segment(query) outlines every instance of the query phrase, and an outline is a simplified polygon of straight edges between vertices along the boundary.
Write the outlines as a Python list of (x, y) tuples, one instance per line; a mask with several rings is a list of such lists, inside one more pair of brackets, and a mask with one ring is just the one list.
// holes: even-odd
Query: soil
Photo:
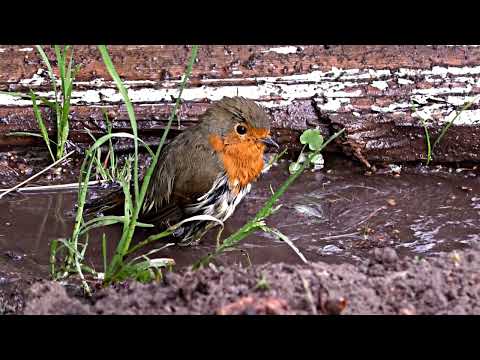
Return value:
[[(289, 189), (281, 200), (282, 208), (267, 221), (269, 225), (277, 228), (291, 239), (308, 260), (307, 265), (283, 242), (264, 233), (256, 233), (245, 239), (238, 250), (222, 255), (208, 268), (193, 272), (188, 267), (215, 247), (215, 234), (212, 230), (199, 246), (166, 248), (159, 256), (172, 258), (177, 262), (173, 272), (167, 272), (160, 283), (145, 284), (129, 282), (96, 291), (91, 299), (84, 298), (75, 285), (48, 281), (49, 244), (52, 239), (65, 238), (71, 231), (77, 191), (47, 192), (12, 194), (0, 200), (0, 314), (387, 314), (479, 314), (480, 278), (479, 194), (478, 172), (476, 166), (407, 165), (378, 167), (377, 174), (368, 173), (359, 163), (337, 156), (328, 156), (323, 170), (304, 173)], [(286, 179), (288, 163), (282, 162), (261, 178), (230, 220), (226, 224), (223, 237), (233, 232), (255, 214), (269, 196), (271, 187), (275, 189)], [(31, 168), (35, 172), (44, 165), (40, 160), (12, 153), (2, 155), (5, 172), (2, 178), (8, 187), (29, 175), (20, 171)], [(79, 159), (74, 159), (60, 171), (54, 169), (38, 179), (35, 185), (75, 182)], [(87, 256), (89, 264), (98, 269), (101, 265), (99, 239), (104, 231), (109, 239), (119, 238), (120, 228), (113, 226), (91, 234)], [(108, 190), (96, 187), (89, 196), (96, 196)], [(146, 235), (138, 231), (136, 241)], [(113, 243), (108, 249), (111, 256), (114, 249)]]
[(436, 258), (420, 259), (409, 257), (401, 259), (392, 248), (373, 249), (371, 259), (355, 266), (350, 264), (332, 265), (320, 262), (304, 265), (273, 264), (254, 266), (248, 268), (236, 266), (203, 269), (197, 272), (185, 271), (167, 274), (161, 283), (143, 284), (131, 282), (99, 291), (90, 301), (68, 293), (64, 287), (55, 282), (38, 282), (29, 289), (25, 314), (219, 314), (227, 315), (244, 314), (401, 314), (405, 315), (422, 314), (480, 314), (480, 250), (471, 250), (442, 255)]

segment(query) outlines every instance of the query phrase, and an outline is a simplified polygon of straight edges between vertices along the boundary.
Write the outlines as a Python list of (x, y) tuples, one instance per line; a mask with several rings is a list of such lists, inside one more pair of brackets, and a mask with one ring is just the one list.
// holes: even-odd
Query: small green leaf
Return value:
[(289, 167), (289, 171), (292, 175), (293, 174), (300, 170), (301, 165), (297, 162), (292, 162)]
[(308, 144), (310, 149), (311, 150), (315, 151), (320, 149), (323, 143), (323, 137), (318, 129), (309, 129), (305, 131), (304, 131), (300, 138), (300, 142), (305, 145), (306, 144)]

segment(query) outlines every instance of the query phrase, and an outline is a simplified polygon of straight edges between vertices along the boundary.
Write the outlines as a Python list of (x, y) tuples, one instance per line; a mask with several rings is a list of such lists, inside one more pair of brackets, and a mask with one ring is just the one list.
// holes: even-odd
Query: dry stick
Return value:
[[(20, 188), (16, 191), (21, 192), (26, 192), (43, 191), (56, 190), (73, 189), (77, 189), (78, 187), (83, 185), (84, 184), (74, 183), (70, 183), (66, 184), (51, 185), (41, 186), (36, 186)], [(109, 180), (94, 180), (88, 182), (88, 186), (97, 185), (101, 185), (101, 184), (109, 182)], [(5, 192), (11, 190), (9, 189), (0, 189), (0, 192)]]
[(378, 213), (378, 212), (387, 208), (386, 206), (383, 206), (375, 210), (371, 213), (364, 219), (355, 225), (358, 226), (364, 223), (369, 220)]
[[(330, 236), (319, 238), (316, 239), (318, 240), (328, 240), (340, 238), (345, 237), (351, 237), (359, 234), (358, 230), (357, 232), (344, 234)], [(314, 235), (316, 234), (311, 234)]]
[(302, 282), (304, 288), (307, 301), (311, 309), (311, 311), (313, 315), (317, 315), (317, 310), (314, 302), (312, 293), (310, 289), (309, 282), (304, 278), (300, 272), (298, 272), (300, 278)]
[(351, 229), (355, 227), (357, 227), (369, 220), (379, 212), (379, 211), (387, 209), (386, 205), (381, 207), (375, 210), (371, 213), (365, 218), (356, 224), (351, 226), (344, 230), (346, 231)]
[(72, 151), (47, 167), (31, 177), (17, 185), (9, 189), (0, 195), (0, 199), (2, 198), (9, 193), (14, 191), (24, 185), (31, 181), (50, 169), (51, 168), (57, 165), (75, 152), (75, 150), (72, 150)]
[[(307, 259), (305, 257), (300, 251), (287, 236), (283, 236), (279, 238), (286, 243), (299, 257), (304, 263), (308, 263)], [(277, 235), (278, 237), (278, 234)]]

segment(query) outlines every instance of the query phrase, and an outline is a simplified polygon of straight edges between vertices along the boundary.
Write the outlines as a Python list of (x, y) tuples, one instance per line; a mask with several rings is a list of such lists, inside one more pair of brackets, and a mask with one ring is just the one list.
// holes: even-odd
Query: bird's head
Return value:
[(230, 179), (234, 183), (239, 183), (243, 186), (255, 179), (260, 173), (263, 167), (263, 156), (266, 145), (278, 146), (271, 137), (270, 130), (270, 119), (265, 110), (253, 101), (241, 97), (225, 98), (213, 104), (202, 117), (202, 126), (206, 127), (209, 135), (209, 142), (212, 147), (221, 157)]
[(207, 126), (211, 141), (218, 143), (221, 141), (223, 147), (234, 147), (243, 144), (247, 144), (253, 147), (258, 147), (264, 150), (265, 144), (279, 147), (273, 140), (270, 135), (270, 119), (263, 108), (253, 101), (241, 97), (225, 98), (213, 104), (202, 117), (209, 120), (203, 122)]

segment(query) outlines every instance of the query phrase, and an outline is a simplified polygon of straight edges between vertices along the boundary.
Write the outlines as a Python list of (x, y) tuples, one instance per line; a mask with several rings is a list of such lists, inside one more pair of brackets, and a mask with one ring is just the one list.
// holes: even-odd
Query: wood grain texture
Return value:
[[(173, 128), (177, 132), (195, 123), (211, 101), (238, 94), (255, 100), (264, 105), (272, 116), (275, 137), (281, 142), (289, 145), (303, 129), (319, 126), (326, 137), (341, 128), (346, 127), (346, 135), (338, 148), (361, 159), (366, 165), (379, 161), (394, 162), (423, 160), (427, 156), (422, 118), (426, 121), (431, 136), (434, 140), (444, 125), (453, 118), (457, 109), (480, 93), (480, 46), (291, 46), (267, 45), (217, 46), (201, 46), (180, 110), (181, 126)], [(153, 138), (161, 134), (178, 91), (178, 85), (190, 52), (187, 46), (110, 46), (109, 51), (120, 76), (125, 80), (137, 114), (141, 135)], [(71, 137), (78, 141), (88, 141), (84, 127), (100, 135), (106, 130), (101, 109), (107, 110), (117, 130), (129, 130), (129, 123), (125, 109), (95, 46), (75, 46), (75, 58), (82, 66), (75, 83), (71, 121)], [(30, 88), (52, 99), (46, 72), (33, 46), (0, 46), (0, 90), (25, 92)], [(436, 161), (478, 161), (480, 109), (476, 103), (458, 117), (434, 153)], [(37, 140), (7, 136), (10, 131), (36, 131), (37, 127), (29, 101), (22, 101), (0, 94), (0, 145), (27, 143)], [(43, 109), (52, 132), (51, 113)], [(47, 48), (47, 55), (54, 61), (53, 51)]]

